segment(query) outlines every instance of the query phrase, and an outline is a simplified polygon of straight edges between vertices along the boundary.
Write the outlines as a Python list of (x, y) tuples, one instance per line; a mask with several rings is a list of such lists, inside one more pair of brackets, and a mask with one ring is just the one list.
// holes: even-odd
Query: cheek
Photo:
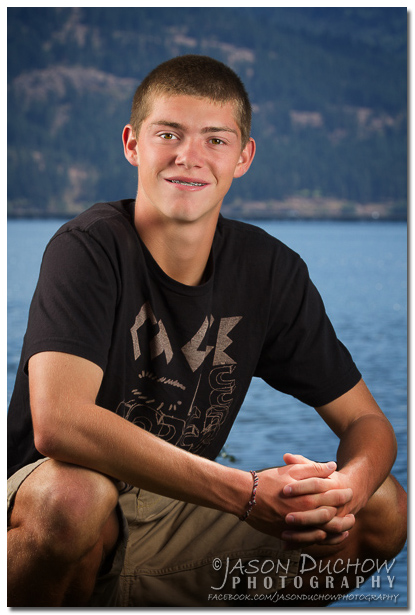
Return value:
[(222, 169), (221, 173), (222, 183), (228, 185), (228, 186), (232, 183), (234, 178), (236, 177), (237, 169), (234, 169), (236, 165), (230, 164)]
[(154, 151), (150, 149), (142, 154), (143, 167), (145, 166), (147, 174), (151, 174), (155, 175), (167, 167), (171, 159), (167, 152), (161, 151)]
[(147, 153), (142, 153), (140, 157), (140, 162), (138, 166), (138, 170), (139, 174), (143, 180), (145, 179), (148, 181), (158, 173), (159, 166), (158, 159), (150, 152)]

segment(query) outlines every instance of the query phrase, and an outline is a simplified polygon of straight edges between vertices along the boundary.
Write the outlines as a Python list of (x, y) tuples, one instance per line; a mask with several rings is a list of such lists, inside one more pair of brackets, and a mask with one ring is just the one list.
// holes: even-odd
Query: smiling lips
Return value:
[(190, 188), (201, 188), (207, 185), (208, 184), (204, 182), (194, 181), (182, 178), (175, 178), (171, 179), (167, 179), (168, 182), (176, 185), (185, 187)]

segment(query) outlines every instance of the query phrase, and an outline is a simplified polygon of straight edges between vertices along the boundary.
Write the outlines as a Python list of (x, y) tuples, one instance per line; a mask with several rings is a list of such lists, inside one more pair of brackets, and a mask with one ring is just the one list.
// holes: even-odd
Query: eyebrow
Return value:
[[(225, 126), (216, 127), (212, 126), (209, 126), (202, 129), (201, 133), (204, 134), (214, 132), (214, 133), (219, 132), (229, 132), (234, 134), (238, 137), (238, 133), (235, 129)], [(172, 128), (180, 130), (184, 130), (187, 128), (181, 123), (164, 120), (160, 120), (151, 123), (151, 126), (163, 126)]]

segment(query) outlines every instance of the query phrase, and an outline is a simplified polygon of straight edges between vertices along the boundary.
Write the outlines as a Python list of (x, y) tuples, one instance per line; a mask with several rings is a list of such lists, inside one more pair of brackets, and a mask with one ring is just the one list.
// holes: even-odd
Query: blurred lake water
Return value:
[[(338, 336), (349, 349), (375, 398), (391, 422), (397, 435), (399, 450), (393, 472), (403, 486), (407, 487), (407, 229), (404, 223), (370, 222), (292, 222), (271, 221), (256, 223), (299, 253), (308, 264), (311, 277), (321, 294)], [(299, 453), (316, 460), (327, 460), (335, 458), (337, 439), (314, 411), (294, 399), (278, 393), (261, 381), (254, 379), (226, 446), (226, 452), (237, 460), (224, 459), (220, 462), (248, 470), (283, 464), (282, 455), (286, 452)], [(36, 283), (42, 254), (48, 240), (62, 224), (62, 220), (8, 220), (8, 370), (7, 377), (8, 401), (11, 395), (27, 319), (28, 308)], [(388, 575), (395, 578), (391, 588), (385, 571), (369, 580), (349, 598), (337, 603), (336, 607), (407, 607), (406, 547), (396, 560)], [(387, 594), (399, 594), (397, 601), (380, 599)], [(370, 602), (370, 596), (376, 596), (376, 601)]]

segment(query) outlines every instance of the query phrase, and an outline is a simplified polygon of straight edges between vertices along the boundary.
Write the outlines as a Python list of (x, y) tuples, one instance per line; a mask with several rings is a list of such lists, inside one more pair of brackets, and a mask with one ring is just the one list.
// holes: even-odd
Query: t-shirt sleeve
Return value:
[(273, 287), (278, 289), (271, 298), (268, 330), (255, 376), (261, 377), (274, 388), (297, 398), (308, 405), (317, 407), (333, 401), (352, 388), (362, 377), (346, 347), (339, 341), (328, 317), (322, 300), (310, 277), (305, 264), (298, 256), (283, 273), (277, 270)]
[(54, 237), (46, 248), (43, 258), (38, 282), (31, 305), (24, 347), (24, 367), (26, 371), (29, 358), (34, 354), (45, 351), (53, 351), (69, 353), (92, 361), (104, 370), (106, 366), (111, 340), (117, 295), (117, 278), (108, 254), (102, 245), (86, 231), (73, 230), (61, 233)]

